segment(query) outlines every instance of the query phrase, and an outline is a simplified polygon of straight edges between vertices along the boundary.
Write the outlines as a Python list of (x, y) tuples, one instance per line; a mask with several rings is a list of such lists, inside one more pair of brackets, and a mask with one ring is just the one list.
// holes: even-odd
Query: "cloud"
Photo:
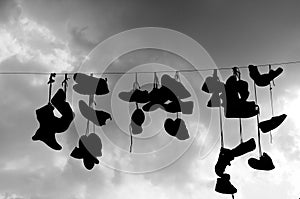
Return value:
[(22, 10), (20, 6), (17, 2), (16, 0), (0, 0), (0, 24), (2, 23), (6, 23), (12, 20), (17, 20), (18, 18), (21, 14)]

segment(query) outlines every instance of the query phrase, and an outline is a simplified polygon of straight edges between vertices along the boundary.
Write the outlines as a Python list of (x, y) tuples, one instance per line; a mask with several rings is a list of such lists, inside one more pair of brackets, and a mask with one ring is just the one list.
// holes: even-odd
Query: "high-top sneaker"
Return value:
[(267, 153), (263, 153), (263, 155), (258, 159), (252, 158), (251, 157), (248, 161), (249, 166), (253, 168), (253, 169), (260, 170), (267, 170), (265, 171), (273, 170), (275, 167), (272, 161), (271, 157), (269, 157)]
[(36, 115), (39, 122), (40, 126), (36, 132), (35, 135), (32, 136), (32, 140), (35, 141), (41, 141), (45, 143), (46, 145), (55, 150), (61, 150), (62, 148), (58, 143), (56, 140), (55, 136), (56, 130), (56, 125), (58, 122), (59, 118), (55, 117), (54, 112), (53, 114), (54, 107), (50, 104), (48, 104), (36, 110)]
[(258, 125), (258, 126), (263, 133), (266, 133), (277, 128), (286, 118), (288, 116), (285, 114), (281, 114), (283, 115), (272, 117), (271, 119), (264, 121), (260, 122)]

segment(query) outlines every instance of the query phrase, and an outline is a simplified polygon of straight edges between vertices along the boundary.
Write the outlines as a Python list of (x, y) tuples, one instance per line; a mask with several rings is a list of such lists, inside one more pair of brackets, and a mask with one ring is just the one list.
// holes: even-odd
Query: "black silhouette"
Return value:
[(147, 90), (134, 89), (128, 92), (123, 92), (119, 93), (119, 98), (123, 100), (124, 101), (128, 102), (145, 103), (149, 102), (149, 94)]
[(74, 85), (73, 88), (77, 93), (84, 95), (94, 95), (92, 94), (99, 95), (104, 95), (109, 93), (108, 85), (107, 83), (107, 79), (97, 78), (80, 73), (75, 73), (73, 77), (74, 80), (77, 84)]
[(131, 129), (130, 129), (133, 135), (137, 135), (142, 133), (143, 131), (143, 129), (141, 125), (137, 125), (135, 122), (131, 121), (130, 126)]
[(270, 131), (275, 129), (285, 120), (287, 116), (286, 114), (283, 114), (279, 116), (275, 116), (268, 120), (260, 122), (258, 125), (258, 126), (263, 133), (265, 133), (270, 132)]
[(179, 140), (185, 140), (189, 138), (190, 137), (184, 121), (183, 119), (177, 118), (174, 120), (168, 118), (165, 120), (164, 127), (166, 132), (171, 136), (175, 137)]
[(99, 160), (96, 158), (102, 156), (102, 145), (101, 140), (97, 134), (93, 133), (90, 134), (81, 136), (79, 140), (79, 147), (75, 147), (71, 153), (70, 156), (77, 159), (83, 159), (84, 167), (85, 165), (86, 169), (91, 170), (94, 166), (95, 164), (99, 164)]
[(171, 78), (170, 76), (166, 74), (161, 77), (161, 85), (167, 88), (173, 93), (175, 94), (175, 96), (179, 99), (183, 99), (191, 97), (191, 94), (189, 92), (183, 85), (180, 81), (176, 80), (177, 79), (179, 78), (178, 73), (177, 71), (175, 77), (176, 78)]
[[(48, 84), (50, 84), (49, 89), (49, 103), (36, 111), (37, 120), (40, 124), (40, 126), (32, 138), (33, 141), (42, 141), (51, 148), (55, 150), (61, 150), (62, 148), (56, 140), (55, 135), (57, 133), (61, 133), (66, 131), (69, 127), (74, 118), (75, 115), (70, 106), (68, 102), (66, 102), (66, 89), (67, 85), (66, 84), (68, 79), (66, 74), (63, 84), (65, 91), (63, 89), (59, 89), (51, 100), (51, 91), (52, 85), (54, 81), (55, 74), (51, 74), (49, 79)], [(55, 107), (59, 111), (62, 116), (59, 118), (56, 117), (53, 112)]]
[(215, 191), (223, 194), (233, 194), (237, 192), (237, 189), (231, 184), (230, 180), (230, 176), (228, 177), (217, 178), (217, 182), (215, 187)]
[(265, 171), (273, 170), (275, 167), (273, 163), (271, 158), (269, 157), (267, 153), (263, 153), (261, 157), (258, 159), (252, 158), (251, 157), (248, 161), (249, 166), (253, 168), (253, 169), (260, 170), (267, 170)]
[(78, 104), (79, 104), (79, 109), (81, 113), (83, 116), (84, 117), (90, 121), (92, 121), (95, 125), (100, 126), (101, 126), (105, 125), (107, 120), (109, 119), (112, 120), (112, 118), (110, 114), (104, 111), (99, 110), (95, 110), (87, 105), (83, 100), (80, 100)]
[(143, 111), (138, 107), (137, 108), (133, 113), (131, 117), (132, 123), (133, 121), (136, 125), (140, 126), (144, 123), (145, 119), (145, 115)]
[(215, 172), (219, 177), (223, 177), (227, 175), (229, 174), (224, 173), (226, 168), (226, 167), (231, 165), (231, 161), (235, 159), (234, 158), (241, 156), (252, 151), (256, 148), (256, 146), (254, 138), (252, 138), (248, 140), (248, 141), (240, 143), (239, 145), (232, 149), (227, 149), (223, 147), (221, 147), (218, 160), (215, 166)]
[(38, 122), (39, 122), (40, 126), (36, 132), (35, 135), (32, 136), (32, 140), (35, 141), (41, 141), (43, 142), (51, 148), (55, 150), (60, 150), (62, 149), (61, 145), (57, 143), (55, 136), (56, 132), (56, 128), (55, 124), (57, 124), (59, 119), (60, 118), (55, 117), (54, 113), (53, 112), (54, 108), (50, 103), (36, 110), (36, 114)]
[(277, 77), (283, 72), (283, 69), (280, 67), (275, 70), (270, 69), (268, 73), (264, 74), (260, 74), (259, 70), (258, 70), (257, 66), (251, 65), (248, 66), (249, 72), (249, 74), (251, 78), (252, 78), (256, 85), (261, 87), (268, 86), (270, 83), (272, 81)]
[(226, 101), (224, 109), (226, 119), (227, 118), (249, 118), (254, 116), (258, 114), (259, 113), (259, 109), (258, 105), (256, 105), (254, 101), (246, 101), (249, 96), (248, 86), (247, 82), (240, 79), (240, 74), (239, 69), (235, 67), (233, 70), (234, 74), (228, 78), (225, 85), (226, 95)]

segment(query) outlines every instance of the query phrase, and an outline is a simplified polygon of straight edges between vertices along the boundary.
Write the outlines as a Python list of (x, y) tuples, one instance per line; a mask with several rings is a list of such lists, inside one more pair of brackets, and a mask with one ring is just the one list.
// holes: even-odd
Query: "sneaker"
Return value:
[(50, 104), (48, 104), (35, 111), (37, 112), (36, 113), (37, 119), (40, 125), (40, 126), (36, 132), (32, 137), (33, 142), (34, 141), (41, 141), (54, 150), (60, 150), (62, 149), (61, 145), (57, 142), (55, 137), (56, 129), (56, 125), (59, 118), (55, 117), (54, 112), (53, 114), (54, 107)]
[(204, 82), (202, 86), (201, 90), (207, 93), (220, 93), (225, 92), (225, 87), (224, 83), (220, 82), (220, 81), (217, 77), (217, 79), (213, 77), (207, 77)]
[(273, 117), (269, 120), (264, 121), (260, 122), (258, 126), (263, 133), (265, 133), (270, 132), (270, 131), (275, 129), (285, 120), (287, 116), (286, 114), (281, 114), (283, 115)]
[(143, 111), (142, 110), (142, 109), (137, 108), (133, 113), (131, 117), (131, 121), (137, 125), (140, 126), (142, 126), (143, 122), (144, 124), (145, 119), (145, 115)]
[(258, 113), (259, 115), (259, 106), (254, 103), (256, 102), (252, 101), (245, 101), (241, 102), (241, 101), (232, 102), (228, 103), (229, 102), (227, 98), (227, 103), (224, 107), (224, 111), (226, 119), (227, 118), (250, 118), (256, 116)]
[(233, 194), (237, 192), (237, 190), (231, 183), (228, 179), (220, 178), (218, 178), (217, 181), (215, 188), (215, 191), (219, 193), (226, 194)]
[(95, 110), (87, 105), (83, 100), (80, 100), (79, 103), (79, 109), (82, 115), (82, 116), (91, 121), (95, 124), (95, 125), (100, 126), (106, 125), (106, 121), (109, 119), (112, 120), (112, 118), (110, 114), (104, 111), (99, 110)]
[(172, 118), (167, 118), (165, 121), (164, 126), (165, 130), (170, 136), (175, 137), (179, 140), (185, 140), (189, 138), (190, 137), (184, 121), (185, 120), (181, 120), (183, 119), (178, 118), (174, 120), (170, 119)]
[(108, 85), (107, 83), (107, 79), (97, 78), (80, 73), (76, 73), (73, 77), (74, 80), (77, 84), (74, 85), (73, 88), (77, 93), (84, 95), (104, 95), (109, 93)]
[(127, 92), (120, 92), (118, 97), (124, 101), (128, 102), (145, 103), (149, 102), (150, 99), (149, 94), (147, 90), (142, 90), (144, 91), (137, 89)]
[(191, 97), (191, 95), (189, 91), (184, 87), (182, 83), (173, 78), (166, 74), (161, 77), (161, 85), (165, 87), (166, 87), (172, 91), (178, 99), (183, 99)]
[(223, 147), (221, 147), (219, 155), (218, 160), (215, 166), (215, 173), (220, 177), (224, 177), (224, 175), (229, 175), (225, 173), (224, 174), (226, 167), (231, 165), (231, 161), (234, 160), (234, 155), (233, 155), (231, 150)]
[(70, 156), (77, 159), (83, 159), (84, 166), (89, 170), (91, 170), (94, 166), (95, 164), (99, 164), (99, 160), (96, 158), (102, 156), (102, 146), (101, 139), (94, 133), (92, 133), (88, 135), (89, 136), (84, 135), (80, 137), (79, 142), (79, 147), (75, 147), (71, 153)]
[(258, 159), (252, 158), (251, 157), (248, 161), (249, 166), (253, 168), (253, 169), (260, 170), (267, 170), (265, 171), (273, 170), (275, 167), (273, 163), (271, 158), (269, 157), (267, 153), (263, 153), (263, 155)]
[(273, 80), (280, 75), (283, 71), (284, 70), (280, 67), (275, 70), (270, 69), (269, 73), (261, 74), (260, 73), (257, 67), (258, 66), (250, 65), (248, 67), (250, 76), (253, 80), (257, 86), (262, 87), (268, 86), (272, 80)]

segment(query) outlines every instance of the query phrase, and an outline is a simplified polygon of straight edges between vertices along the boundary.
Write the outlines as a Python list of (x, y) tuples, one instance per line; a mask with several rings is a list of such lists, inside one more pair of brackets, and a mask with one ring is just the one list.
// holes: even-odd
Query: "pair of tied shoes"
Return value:
[(85, 165), (86, 169), (91, 170), (94, 166), (95, 164), (99, 164), (99, 160), (96, 158), (102, 156), (102, 144), (101, 140), (98, 135), (94, 134), (96, 133), (92, 133), (90, 134), (81, 136), (79, 140), (78, 147), (75, 147), (71, 153), (70, 156), (76, 159), (83, 159), (84, 167)]
[[(51, 148), (55, 150), (61, 150), (62, 148), (60, 144), (56, 140), (55, 134), (65, 132), (69, 127), (74, 118), (75, 115), (70, 106), (68, 102), (66, 102), (66, 95), (63, 89), (59, 89), (48, 104), (36, 110), (36, 115), (40, 126), (36, 132), (32, 137), (32, 141), (41, 141)], [(54, 107), (58, 110), (62, 116), (59, 118), (54, 115)]]
[(257, 67), (258, 66), (250, 65), (248, 67), (250, 76), (254, 81), (257, 86), (264, 87), (269, 85), (271, 81), (272, 81), (277, 77), (283, 72), (283, 68), (279, 67), (275, 70), (271, 69), (270, 70), (268, 73), (262, 74), (259, 71)]
[(179, 140), (183, 141), (184, 140), (188, 139), (190, 137), (185, 123), (184, 120), (180, 119), (181, 118), (177, 118), (174, 120), (170, 119), (172, 118), (167, 118), (164, 123), (164, 128), (165, 130), (170, 136), (175, 137)]
[(74, 80), (76, 84), (73, 87), (74, 91), (82, 95), (104, 95), (109, 93), (108, 85), (107, 83), (107, 79), (93, 77), (85, 74), (79, 73), (75, 73), (73, 77)]
[(79, 103), (79, 109), (82, 115), (87, 119), (93, 122), (95, 125), (100, 126), (106, 125), (107, 119), (112, 120), (112, 118), (110, 114), (104, 111), (100, 110), (95, 110), (87, 105), (83, 100), (80, 100)]

